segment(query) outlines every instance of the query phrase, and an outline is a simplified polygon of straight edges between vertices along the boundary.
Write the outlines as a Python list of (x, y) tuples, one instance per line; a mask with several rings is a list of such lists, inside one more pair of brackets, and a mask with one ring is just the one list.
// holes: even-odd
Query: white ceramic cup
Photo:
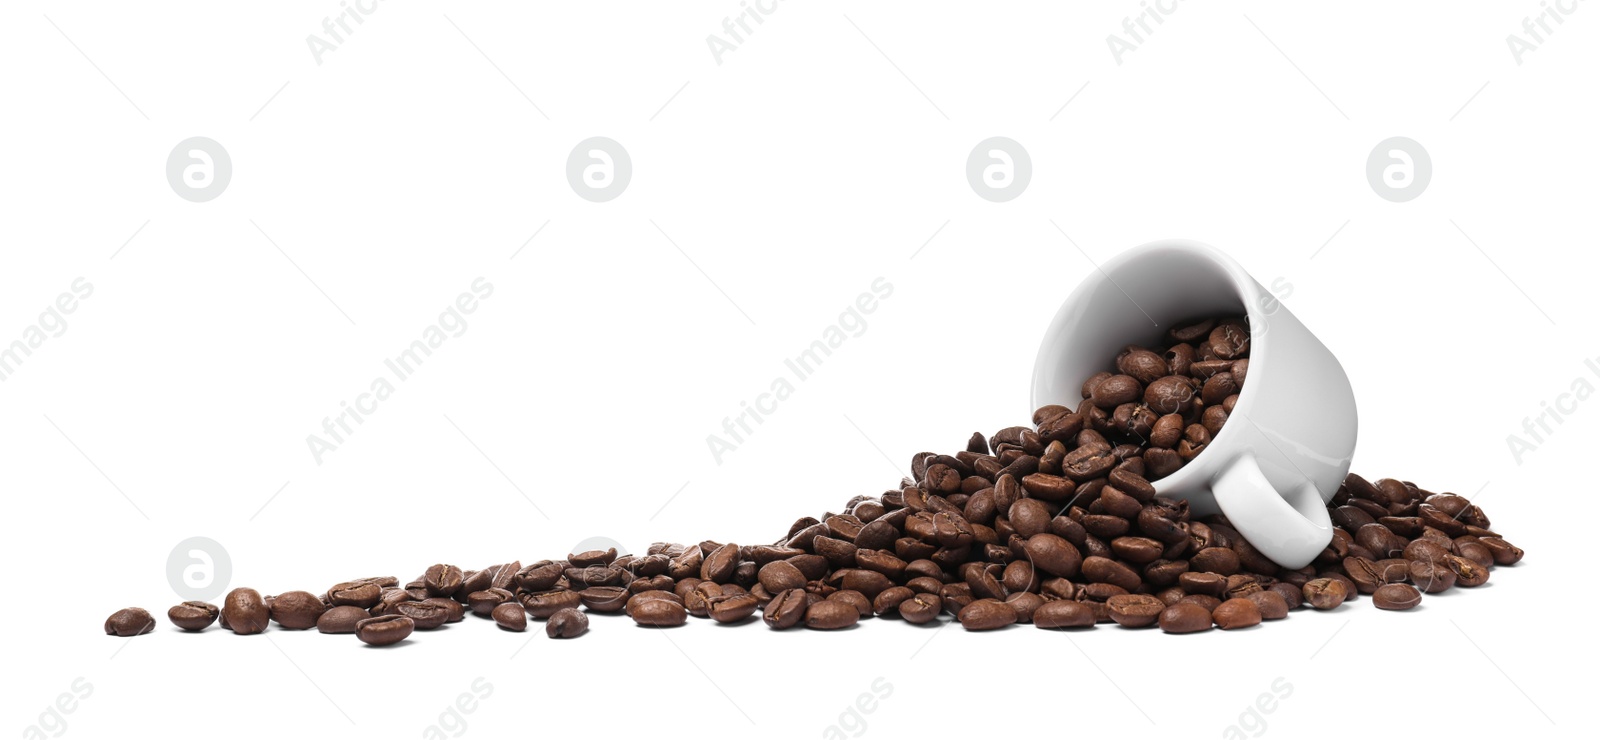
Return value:
[(1158, 495), (1186, 499), (1196, 517), (1221, 512), (1254, 547), (1286, 569), (1307, 566), (1332, 538), (1332, 527), (1325, 507), (1347, 474), (1357, 435), (1357, 412), (1349, 379), (1332, 353), (1235, 261), (1217, 249), (1195, 242), (1172, 240), (1142, 245), (1103, 264), (1066, 299), (1047, 330), (1034, 367), (1031, 410), (1051, 403), (1077, 408), (1084, 380), (1108, 368), (1110, 360), (1129, 344), (1164, 348), (1164, 332), (1178, 321), (1243, 312), (1248, 318), (1251, 339), (1249, 372), (1233, 412), (1220, 432), (1199, 456), (1169, 476), (1153, 482)]

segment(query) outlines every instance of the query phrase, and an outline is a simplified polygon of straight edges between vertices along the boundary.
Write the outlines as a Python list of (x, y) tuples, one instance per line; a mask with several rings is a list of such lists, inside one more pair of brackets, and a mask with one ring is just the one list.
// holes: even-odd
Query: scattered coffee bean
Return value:
[[(521, 632), (526, 629), (527, 621), (527, 613), (521, 604), (516, 602), (506, 602), (495, 607), (491, 612), (490, 617), (500, 628), (515, 632)], [(552, 621), (557, 615), (574, 610), (569, 607), (559, 610), (551, 616)]]
[[(758, 610), (769, 628), (843, 629), (875, 615), (928, 625), (947, 612), (971, 632), (1030, 622), (1043, 629), (1090, 627), (1102, 622), (1178, 633), (1243, 627), (1284, 617), (1304, 603), (1325, 611), (1367, 592), (1382, 609), (1411, 608), (1422, 594), (1485, 584), (1493, 567), (1517, 564), (1525, 554), (1491, 529), (1487, 515), (1463, 496), (1426, 491), (1407, 481), (1349, 475), (1328, 503), (1333, 536), (1311, 566), (1287, 571), (1268, 559), (1219, 515), (1196, 516), (1186, 502), (1161, 495), (1162, 480), (1201, 456), (1227, 425), (1248, 385), (1251, 336), (1246, 318), (1224, 316), (1179, 323), (1149, 346), (1127, 345), (1082, 385), (1082, 400), (1038, 408), (1031, 425), (971, 435), (953, 455), (919, 452), (911, 458), (910, 475), (880, 496), (854, 496), (837, 511), (799, 518), (769, 544), (746, 546), (710, 540), (689, 544), (655, 543), (641, 556), (606, 547), (522, 566), (520, 559), (471, 571), (440, 563), (403, 585), (394, 576), (358, 578), (337, 583), (319, 598), (301, 590), (264, 597), (253, 589), (234, 589), (218, 607), (191, 601), (169, 609), (169, 619), (184, 629), (199, 630), (216, 621), (239, 634), (259, 634), (274, 620), (283, 628), (357, 633), (365, 642), (390, 641), (461, 619), (468, 609), (509, 630), (525, 630), (527, 618), (546, 619), (550, 636), (580, 635), (588, 613), (624, 612), (640, 626), (678, 627), (692, 615), (725, 624), (747, 623)], [(107, 630), (142, 629), (136, 612)]]
[(316, 625), (319, 632), (329, 634), (341, 634), (354, 633), (357, 623), (372, 616), (368, 611), (359, 607), (344, 605), (329, 607), (318, 619)]
[(262, 595), (254, 589), (241, 587), (233, 589), (225, 597), (220, 616), (224, 626), (237, 634), (244, 635), (259, 634), (267, 629), (270, 617), (270, 611)]
[[(564, 608), (552, 615), (546, 625), (546, 633), (549, 638), (564, 639), (575, 638), (587, 632), (589, 625), (589, 618), (582, 612), (573, 608)], [(611, 557), (615, 557), (615, 549), (608, 551)]]
[(1240, 597), (1227, 600), (1213, 610), (1212, 617), (1217, 627), (1226, 630), (1239, 629), (1258, 625), (1262, 620), (1262, 615), (1256, 603), (1247, 598)]
[(836, 630), (854, 626), (859, 620), (859, 612), (853, 605), (840, 601), (821, 600), (811, 604), (806, 611), (804, 622), (807, 628), (821, 630)]
[(130, 607), (119, 610), (111, 615), (106, 621), (104, 627), (106, 634), (124, 637), (130, 637), (145, 634), (155, 630), (155, 620), (146, 610), (136, 607)]
[(220, 608), (210, 603), (199, 601), (187, 601), (168, 609), (168, 620), (183, 630), (197, 632), (205, 629), (218, 619), (220, 612)]
[(327, 608), (318, 597), (304, 591), (291, 591), (275, 596), (269, 611), (269, 617), (283, 629), (298, 630), (313, 628)]
[(1210, 630), (1213, 625), (1212, 612), (1200, 604), (1180, 601), (1164, 608), (1159, 614), (1158, 623), (1162, 631), (1175, 634), (1185, 634)]
[(364, 643), (374, 646), (386, 646), (400, 642), (412, 634), (414, 627), (412, 619), (396, 614), (390, 614), (357, 621), (354, 634)]
[(1373, 594), (1373, 605), (1380, 609), (1395, 611), (1411, 609), (1420, 604), (1422, 597), (1421, 593), (1410, 584), (1398, 583), (1391, 583), (1378, 588)]
[(1014, 624), (1017, 620), (1016, 611), (1003, 602), (993, 598), (977, 599), (961, 609), (957, 616), (958, 620), (967, 631), (983, 631), (999, 629)]

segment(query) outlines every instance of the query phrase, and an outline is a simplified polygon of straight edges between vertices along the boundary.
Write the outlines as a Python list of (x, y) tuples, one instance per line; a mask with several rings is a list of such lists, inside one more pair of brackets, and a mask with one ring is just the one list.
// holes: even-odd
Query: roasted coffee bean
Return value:
[(226, 595), (220, 615), (225, 627), (237, 634), (246, 635), (257, 634), (266, 630), (269, 622), (270, 612), (261, 594), (252, 588), (234, 588)]
[(421, 601), (425, 603), (437, 604), (446, 611), (447, 616), (446, 623), (452, 623), (462, 621), (466, 612), (466, 607), (459, 602), (453, 599), (442, 597), (430, 597)]
[(701, 565), (699, 576), (702, 580), (718, 583), (726, 583), (731, 581), (739, 562), (739, 549), (737, 545), (729, 543), (716, 548), (705, 558)]
[(901, 602), (898, 606), (898, 611), (901, 617), (911, 624), (925, 624), (935, 620), (943, 608), (943, 602), (940, 594), (928, 593), (919, 593)]
[(1195, 389), (1186, 378), (1170, 375), (1151, 382), (1143, 393), (1143, 403), (1156, 413), (1161, 415), (1174, 414), (1184, 415), (1191, 410), (1195, 394)]
[(1025, 592), (1010, 594), (1003, 601), (1016, 612), (1018, 623), (1031, 623), (1033, 615), (1038, 607), (1045, 603), (1045, 599), (1037, 594)]
[(1158, 625), (1163, 632), (1175, 634), (1185, 634), (1210, 630), (1213, 625), (1212, 613), (1203, 605), (1179, 600), (1181, 601), (1165, 607), (1158, 616)]
[(319, 632), (327, 634), (341, 634), (354, 633), (356, 623), (372, 616), (364, 609), (358, 607), (346, 605), (332, 606), (321, 614), (318, 619), (316, 625)]
[(1459, 555), (1446, 555), (1443, 560), (1444, 565), (1456, 575), (1456, 585), (1464, 587), (1473, 587), (1481, 585), (1489, 579), (1489, 569)]
[(1084, 562), (1077, 548), (1061, 537), (1048, 533), (1040, 533), (1027, 538), (1025, 546), (1026, 555), (1034, 568), (1054, 576), (1069, 578), (1076, 576)]
[[(513, 600), (515, 596), (509, 591), (502, 589), (491, 588), (466, 594), (466, 603), (473, 613), (482, 616), (489, 616), (496, 607), (503, 603)], [(425, 629), (419, 624), (418, 629)], [(458, 590), (457, 597), (461, 595)]]
[(822, 600), (811, 604), (806, 610), (804, 623), (807, 628), (821, 630), (834, 630), (852, 627), (859, 621), (860, 613), (854, 605), (843, 601)]
[[(635, 603), (630, 600), (629, 614), (636, 624), (648, 627), (673, 627), (682, 625), (687, 621), (688, 613), (683, 604), (664, 598), (649, 598)], [(647, 592), (634, 597), (634, 599), (651, 594), (659, 594), (665, 592)]]
[(462, 570), (454, 565), (437, 564), (428, 568), (424, 575), (424, 586), (430, 595), (446, 597), (453, 596), (461, 587), (464, 576)]
[(293, 630), (308, 629), (315, 626), (317, 621), (326, 609), (320, 599), (306, 591), (291, 591), (278, 595), (274, 598), (269, 611), (270, 618), (278, 623), (281, 628)]
[(1456, 573), (1447, 566), (1442, 558), (1435, 560), (1414, 560), (1410, 561), (1408, 574), (1410, 582), (1425, 593), (1439, 593), (1447, 590), (1455, 585), (1457, 580)]
[(1349, 595), (1346, 584), (1340, 580), (1328, 578), (1319, 578), (1308, 582), (1303, 586), (1302, 591), (1305, 601), (1317, 610), (1327, 610), (1335, 608), (1344, 602)]
[(552, 615), (546, 625), (546, 633), (548, 637), (555, 639), (568, 639), (577, 637), (587, 632), (589, 625), (589, 620), (586, 614), (576, 609), (567, 608), (559, 611)]
[(220, 608), (210, 603), (199, 601), (187, 601), (168, 609), (168, 620), (183, 630), (197, 632), (203, 630), (217, 620), (220, 614)]
[(581, 599), (578, 592), (567, 589), (554, 589), (545, 591), (523, 594), (520, 599), (522, 605), (530, 616), (540, 619), (545, 619), (561, 609), (566, 608), (574, 608), (580, 605)]
[(1144, 594), (1126, 594), (1111, 597), (1105, 602), (1113, 620), (1123, 627), (1142, 628), (1155, 624), (1162, 611), (1167, 608), (1166, 604), (1156, 597)]
[(354, 631), (358, 639), (370, 646), (386, 646), (400, 642), (411, 635), (415, 627), (413, 620), (407, 617), (395, 614), (368, 618), (357, 622)]
[(779, 592), (766, 605), (763, 610), (763, 622), (772, 629), (787, 629), (800, 623), (809, 605), (808, 594), (802, 589), (796, 588)]
[(711, 619), (719, 623), (737, 623), (753, 615), (759, 606), (759, 599), (747, 593), (738, 594), (726, 594), (714, 597), (708, 601), (708, 614)]
[(104, 625), (105, 634), (126, 637), (130, 637), (145, 634), (154, 630), (156, 622), (149, 612), (144, 609), (136, 607), (129, 607), (117, 611), (108, 618)]
[[(1082, 573), (1091, 583), (1106, 583), (1115, 585), (1131, 592), (1139, 586), (1141, 580), (1138, 574), (1126, 565), (1106, 557), (1092, 556), (1082, 560)], [(1036, 557), (1034, 561), (1036, 568), (1041, 566)], [(1070, 578), (1072, 574), (1053, 574)]]
[(1304, 603), (1303, 584), (1297, 585), (1287, 582), (1280, 582), (1272, 585), (1267, 590), (1277, 594), (1284, 600), (1289, 610), (1299, 609)]
[(369, 609), (378, 603), (383, 587), (373, 582), (346, 582), (337, 585), (330, 589), (327, 596), (332, 605), (346, 605)]
[(1097, 407), (1105, 411), (1109, 411), (1122, 404), (1138, 400), (1143, 390), (1142, 384), (1136, 379), (1128, 375), (1113, 375), (1095, 384), (1088, 398)]
[[(510, 631), (521, 632), (526, 629), (527, 619), (526, 611), (519, 603), (512, 601), (499, 604), (491, 610), (490, 617), (500, 628)], [(577, 611), (568, 607), (556, 612), (552, 617), (568, 612)]]
[(395, 604), (390, 613), (407, 617), (412, 620), (414, 629), (425, 631), (435, 629), (442, 626), (448, 621), (450, 613), (446, 608), (435, 602), (423, 601), (407, 601)]
[(1203, 594), (1188, 594), (1179, 599), (1179, 603), (1190, 603), (1199, 605), (1205, 608), (1208, 614), (1223, 603), (1222, 599), (1214, 596)]
[(1114, 538), (1109, 545), (1119, 558), (1128, 562), (1141, 565), (1153, 562), (1161, 557), (1165, 548), (1161, 543), (1151, 538), (1132, 536)]
[(991, 598), (976, 599), (961, 609), (956, 617), (967, 631), (984, 631), (998, 629), (1014, 624), (1017, 620), (1016, 611), (1001, 601)]
[(1231, 598), (1215, 608), (1212, 613), (1212, 617), (1217, 627), (1226, 630), (1245, 628), (1257, 625), (1262, 621), (1263, 615), (1255, 602), (1247, 598)]
[(613, 613), (622, 611), (631, 595), (630, 591), (626, 588), (613, 586), (600, 586), (585, 589), (578, 594), (581, 603), (588, 610), (601, 613)]
[(1070, 600), (1052, 600), (1044, 603), (1034, 610), (1032, 619), (1035, 626), (1042, 629), (1055, 629), (1093, 627), (1097, 621), (1094, 610), (1086, 603)]
[(560, 563), (548, 560), (543, 560), (527, 566), (515, 574), (514, 581), (520, 591), (533, 592), (549, 590), (555, 585), (562, 575), (564, 568)]
[(1422, 597), (1421, 593), (1414, 587), (1408, 584), (1400, 583), (1391, 583), (1378, 588), (1373, 594), (1373, 605), (1380, 609), (1395, 611), (1402, 610), (1408, 610), (1420, 604)]
[(1480, 537), (1480, 543), (1490, 551), (1495, 564), (1503, 566), (1512, 565), (1520, 561), (1524, 555), (1523, 550), (1509, 543), (1502, 538), (1494, 536)]
[(1210, 547), (1201, 550), (1190, 558), (1190, 571), (1213, 573), (1225, 576), (1233, 575), (1239, 571), (1240, 562), (1237, 554), (1232, 548), (1218, 547)]
[(1274, 620), (1286, 618), (1290, 609), (1289, 605), (1283, 596), (1272, 590), (1265, 590), (1249, 594), (1245, 597), (1257, 606), (1263, 620)]

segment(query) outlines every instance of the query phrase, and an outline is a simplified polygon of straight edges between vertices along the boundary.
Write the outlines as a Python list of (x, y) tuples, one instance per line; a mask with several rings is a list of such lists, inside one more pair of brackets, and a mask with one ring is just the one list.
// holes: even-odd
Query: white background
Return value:
[[(422, 736), (478, 677), (494, 690), (447, 733), (486, 737), (593, 721), (609, 736), (640, 728), (697, 738), (712, 729), (796, 737), (923, 734), (1009, 728), (1219, 736), (1417, 728), (1540, 736), (1574, 732), (1585, 717), (1592, 603), (1581, 572), (1600, 399), (1584, 401), (1518, 464), (1506, 440), (1580, 379), (1597, 388), (1594, 271), (1596, 17), (1583, 2), (1519, 64), (1506, 45), (1539, 3), (1182, 4), (1119, 64), (1106, 45), (1141, 4), (781, 4), (719, 66), (706, 44), (740, 4), (383, 3), (319, 65), (306, 45), (338, 2), (270, 4), (8, 3), (0, 30), (4, 119), (0, 342), (11, 343), (79, 276), (95, 291), (0, 387), (10, 605), (6, 609), (5, 732), (104, 737), (126, 730)], [(971, 432), (1027, 422), (1030, 367), (1046, 322), (1073, 286), (1121, 249), (1167, 236), (1200, 239), (1233, 253), (1343, 360), (1363, 416), (1354, 471), (1476, 496), (1526, 561), (1406, 614), (1377, 612), (1368, 601), (1239, 633), (1180, 638), (1108, 627), (1067, 635), (1020, 626), (990, 635), (872, 620), (842, 635), (691, 625), (665, 634), (602, 617), (576, 642), (504, 633), (475, 618), (382, 652), (343, 635), (180, 633), (166, 624), (168, 551), (188, 536), (212, 537), (227, 549), (234, 585), (319, 591), (344, 578), (562, 556), (581, 539), (771, 542), (793, 521), (891, 486), (915, 451), (958, 449)], [(319, 466), (305, 443), (480, 275), (495, 287), (468, 323)], [(895, 287), (868, 322), (719, 466), (705, 443), (880, 276)], [(976, 197), (963, 172), (969, 151), (988, 136), (1010, 136), (1029, 150), (1034, 178), (1018, 199), (998, 204)], [(1417, 139), (1433, 158), (1432, 183), (1407, 204), (1379, 199), (1365, 179), (1367, 153), (1391, 135)], [(235, 169), (225, 193), (206, 204), (179, 199), (163, 174), (168, 152), (191, 135), (220, 141)], [(625, 145), (635, 172), (622, 196), (602, 204), (578, 198), (564, 176), (568, 152), (592, 135)], [(124, 641), (100, 633), (106, 614), (140, 604), (162, 618), (155, 634)], [(1241, 716), (1280, 677), (1294, 690), (1267, 712)], [(879, 677), (893, 690), (868, 712), (846, 713)], [(93, 690), (67, 712), (47, 709), (81, 677)]]

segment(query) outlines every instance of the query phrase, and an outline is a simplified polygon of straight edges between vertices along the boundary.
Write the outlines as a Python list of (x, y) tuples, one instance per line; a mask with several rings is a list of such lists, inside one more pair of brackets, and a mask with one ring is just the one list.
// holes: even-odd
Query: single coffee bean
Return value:
[(1444, 565), (1456, 574), (1456, 585), (1467, 587), (1473, 587), (1481, 585), (1489, 579), (1489, 569), (1480, 565), (1473, 561), (1457, 555), (1447, 555), (1443, 560)]
[(1400, 583), (1391, 583), (1378, 588), (1373, 594), (1373, 605), (1379, 609), (1390, 610), (1408, 610), (1420, 604), (1422, 597), (1421, 593), (1414, 587), (1408, 584)]
[(1034, 610), (1032, 617), (1034, 625), (1042, 629), (1055, 629), (1093, 627), (1096, 622), (1096, 614), (1090, 606), (1083, 602), (1068, 600), (1055, 600), (1046, 602)]
[[(1113, 584), (1131, 592), (1141, 584), (1141, 578), (1135, 571), (1121, 563), (1106, 557), (1092, 556), (1083, 560), (1082, 567), (1083, 574), (1090, 582)], [(1071, 577), (1071, 573), (1060, 573), (1061, 577)], [(1035, 566), (1040, 567), (1039, 560), (1034, 558)]]
[(1224, 602), (1213, 610), (1212, 615), (1217, 627), (1226, 630), (1245, 628), (1257, 625), (1262, 621), (1262, 614), (1256, 603), (1247, 598), (1231, 598)]
[(944, 608), (943, 599), (938, 593), (918, 593), (913, 597), (900, 602), (897, 608), (900, 615), (908, 623), (920, 625), (934, 621)]
[(850, 604), (856, 608), (861, 619), (865, 619), (874, 616), (872, 601), (868, 600), (864, 595), (856, 591), (847, 589), (840, 589), (825, 597), (829, 600), (840, 601)]
[(425, 601), (409, 601), (398, 603), (393, 606), (391, 613), (411, 618), (414, 630), (432, 630), (444, 625), (450, 616), (449, 610), (438, 604)]
[(1303, 595), (1307, 603), (1311, 604), (1313, 608), (1320, 610), (1329, 610), (1337, 607), (1344, 602), (1348, 596), (1347, 587), (1342, 581), (1329, 578), (1318, 578), (1308, 582), (1302, 588)]
[[(662, 598), (651, 598), (633, 605), (628, 612), (637, 625), (649, 627), (676, 627), (684, 624), (687, 620), (688, 613), (683, 604)], [(633, 598), (637, 599), (648, 594), (656, 594), (664, 592), (647, 592)]]
[(1181, 600), (1165, 608), (1159, 613), (1158, 624), (1162, 631), (1174, 634), (1185, 634), (1210, 630), (1213, 625), (1212, 612), (1201, 605)]
[(260, 593), (253, 589), (240, 587), (233, 589), (225, 597), (221, 612), (226, 627), (236, 634), (245, 635), (257, 634), (267, 629), (270, 617), (270, 611)]
[(358, 607), (346, 605), (332, 606), (321, 614), (317, 621), (317, 631), (326, 634), (343, 634), (355, 632), (356, 623), (372, 616), (364, 609)]
[(1045, 603), (1045, 599), (1038, 594), (1025, 592), (1012, 593), (1004, 599), (1004, 603), (1011, 607), (1016, 613), (1018, 623), (1026, 624), (1032, 622), (1033, 615), (1039, 607)]
[(1191, 603), (1201, 606), (1206, 609), (1208, 614), (1223, 603), (1222, 599), (1217, 597), (1205, 594), (1188, 594), (1179, 599), (1179, 603)]
[(1515, 564), (1521, 560), (1524, 555), (1523, 550), (1498, 537), (1490, 536), (1488, 537), (1480, 537), (1480, 543), (1489, 550), (1496, 565), (1506, 566)]
[(777, 630), (788, 629), (800, 623), (804, 616), (809, 603), (806, 592), (802, 589), (797, 588), (785, 590), (776, 594), (763, 610), (763, 622), (770, 628)]
[(458, 566), (443, 564), (437, 564), (428, 568), (424, 575), (424, 586), (431, 596), (453, 596), (461, 587), (464, 577), (462, 570)]
[(1303, 584), (1299, 585), (1292, 583), (1281, 581), (1270, 586), (1268, 590), (1277, 594), (1284, 599), (1288, 609), (1292, 611), (1301, 607), (1304, 603)]
[(1432, 594), (1443, 592), (1454, 586), (1457, 580), (1456, 573), (1446, 566), (1442, 560), (1414, 560), (1410, 561), (1408, 577), (1412, 584), (1424, 592)]
[(326, 608), (316, 596), (304, 591), (290, 591), (275, 596), (270, 609), (270, 618), (278, 623), (281, 628), (293, 630), (308, 629), (314, 627)]
[(1286, 618), (1290, 608), (1285, 598), (1271, 589), (1253, 593), (1243, 597), (1254, 603), (1257, 607), (1263, 620), (1274, 620)]
[(564, 568), (560, 563), (548, 560), (543, 560), (530, 565), (517, 572), (514, 577), (514, 581), (519, 590), (526, 592), (535, 592), (548, 590), (554, 587), (562, 575)]
[(331, 605), (348, 605), (368, 609), (376, 605), (380, 598), (383, 587), (374, 582), (346, 582), (334, 586), (326, 595)]
[(1240, 565), (1239, 557), (1233, 549), (1224, 547), (1208, 547), (1197, 552), (1190, 560), (1190, 571), (1213, 573), (1225, 576), (1233, 575), (1238, 572)]
[[(500, 628), (510, 631), (521, 632), (526, 629), (527, 619), (526, 611), (521, 604), (514, 601), (508, 601), (498, 605), (491, 610), (490, 617)], [(569, 607), (557, 611), (558, 614), (574, 610)]]
[(411, 635), (415, 626), (413, 620), (397, 613), (377, 617), (373, 617), (357, 622), (355, 626), (355, 634), (361, 642), (374, 646), (386, 646), (400, 642)]
[(1145, 594), (1126, 594), (1113, 596), (1107, 600), (1106, 604), (1113, 620), (1123, 627), (1134, 628), (1143, 628), (1155, 624), (1162, 612), (1167, 608), (1166, 604), (1156, 597)]
[(620, 586), (599, 586), (587, 588), (578, 593), (582, 605), (590, 611), (601, 613), (615, 613), (623, 610), (628, 600), (632, 595), (628, 589)]
[(199, 601), (186, 601), (169, 609), (168, 614), (169, 621), (183, 630), (196, 632), (203, 630), (216, 621), (220, 614), (220, 608), (210, 603)]
[(714, 596), (710, 601), (708, 610), (710, 618), (719, 623), (727, 624), (740, 622), (754, 614), (759, 606), (759, 600), (748, 593)]
[(822, 600), (809, 605), (805, 615), (805, 626), (810, 629), (825, 630), (836, 630), (854, 626), (859, 620), (860, 614), (856, 607), (846, 602), (840, 601)]
[(589, 625), (589, 620), (586, 614), (574, 608), (565, 608), (557, 612), (550, 617), (546, 625), (546, 633), (548, 637), (555, 639), (568, 639), (577, 637), (587, 632)]
[(957, 619), (967, 631), (984, 631), (997, 629), (1014, 624), (1017, 620), (1017, 614), (1015, 610), (1003, 602), (992, 598), (974, 600), (959, 611)]
[(581, 599), (578, 592), (568, 589), (554, 589), (545, 591), (523, 594), (520, 601), (530, 616), (539, 619), (546, 619), (562, 608), (574, 608), (580, 605)]
[(136, 607), (128, 607), (115, 612), (105, 621), (104, 630), (106, 634), (124, 637), (130, 637), (145, 634), (155, 630), (155, 620), (146, 610)]

